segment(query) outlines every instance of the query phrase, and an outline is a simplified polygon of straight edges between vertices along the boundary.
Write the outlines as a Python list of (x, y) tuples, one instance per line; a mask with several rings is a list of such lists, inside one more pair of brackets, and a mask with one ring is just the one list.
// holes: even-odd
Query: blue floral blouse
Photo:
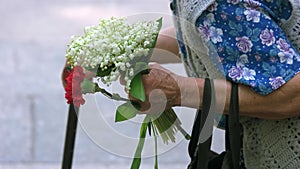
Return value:
[(291, 4), (285, 0), (216, 0), (215, 3), (208, 7), (197, 20), (196, 26), (203, 39), (209, 45), (209, 50), (214, 50), (218, 55), (223, 66), (224, 72), (227, 79), (233, 81), (250, 86), (258, 93), (265, 95), (279, 88), (298, 73), (300, 70), (300, 54), (292, 45), (286, 36), (284, 31), (279, 27), (290, 17), (292, 10)]

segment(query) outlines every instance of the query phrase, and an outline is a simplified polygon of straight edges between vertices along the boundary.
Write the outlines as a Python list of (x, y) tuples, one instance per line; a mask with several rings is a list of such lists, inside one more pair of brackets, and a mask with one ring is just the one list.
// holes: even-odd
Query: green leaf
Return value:
[(236, 23), (230, 20), (229, 23), (229, 27), (234, 30), (235, 28), (236, 30), (237, 24)]
[[(157, 28), (158, 32), (161, 30), (162, 26), (162, 17), (157, 20), (155, 21), (158, 22), (158, 30)], [(154, 48), (156, 44), (158, 36), (159, 33), (158, 33), (155, 38), (152, 44), (151, 43), (152, 48)], [(148, 54), (151, 56), (152, 52), (152, 51)]]
[(251, 28), (248, 28), (246, 31), (247, 36), (250, 37), (252, 36), (253, 32)]
[(147, 128), (149, 121), (149, 116), (146, 116), (141, 126), (140, 133), (140, 137), (137, 148), (135, 153), (134, 158), (132, 162), (131, 167), (130, 169), (139, 169), (141, 161), (141, 155), (142, 151), (145, 141), (146, 134), (147, 130)]
[(260, 33), (261, 33), (261, 29), (257, 28), (256, 27), (253, 31), (253, 36), (258, 37), (259, 37)]
[(131, 95), (132, 96), (137, 99), (141, 100), (143, 103), (146, 99), (144, 88), (142, 81), (141, 75), (140, 73), (136, 75), (132, 80), (130, 86), (130, 91), (129, 91)]
[(228, 59), (231, 61), (233, 61), (237, 59), (237, 56), (239, 56), (238, 52), (235, 50), (229, 47), (226, 47), (226, 51), (228, 55)]
[(115, 122), (119, 122), (128, 120), (136, 116), (137, 112), (137, 109), (130, 103), (132, 102), (127, 102), (123, 104), (118, 107), (116, 113)]
[(155, 21), (159, 23), (158, 26), (158, 30), (159, 32), (162, 27), (162, 20), (163, 18), (162, 17), (157, 20)]

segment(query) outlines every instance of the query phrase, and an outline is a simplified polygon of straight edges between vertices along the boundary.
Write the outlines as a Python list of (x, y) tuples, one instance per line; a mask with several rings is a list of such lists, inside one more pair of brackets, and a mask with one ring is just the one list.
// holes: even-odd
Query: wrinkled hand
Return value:
[(142, 81), (145, 89), (146, 101), (142, 102), (136, 99), (129, 95), (130, 99), (139, 103), (141, 107), (140, 109), (140, 113), (147, 114), (156, 114), (161, 113), (165, 110), (180, 104), (180, 89), (178, 83), (180, 76), (175, 74), (156, 63), (150, 63), (148, 68), (150, 70), (148, 74), (142, 75)]

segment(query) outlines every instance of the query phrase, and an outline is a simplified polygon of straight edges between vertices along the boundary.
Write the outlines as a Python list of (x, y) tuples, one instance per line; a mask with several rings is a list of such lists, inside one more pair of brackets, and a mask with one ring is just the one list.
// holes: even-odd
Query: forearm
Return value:
[(176, 63), (180, 62), (179, 50), (177, 41), (175, 31), (173, 27), (169, 27), (160, 31), (153, 54), (151, 58), (151, 61), (159, 63)]
[[(300, 116), (300, 79), (300, 75), (298, 74), (284, 85), (280, 88), (273, 92), (268, 95), (263, 96), (256, 93), (248, 87), (240, 85), (239, 90), (239, 95), (240, 109), (241, 115), (249, 116), (268, 119), (282, 119), (292, 117)], [(228, 112), (228, 107), (227, 110)]]
[[(298, 116), (300, 115), (300, 98), (299, 94), (300, 90), (300, 79), (299, 75), (291, 80), (286, 84), (277, 90), (270, 94), (265, 96), (257, 94), (249, 87), (243, 85), (239, 85), (239, 93), (240, 115), (244, 116), (261, 118), (266, 119), (281, 119)], [(183, 106), (202, 109), (202, 102), (204, 83), (204, 79), (189, 78), (185, 78), (178, 81), (182, 89), (181, 94), (181, 100), (179, 104)], [(214, 83), (216, 94), (216, 99), (217, 111), (221, 113), (228, 113), (229, 108), (229, 104), (231, 89), (231, 84), (229, 81), (221, 80), (215, 80)], [(195, 92), (195, 88), (198, 88), (197, 92)]]

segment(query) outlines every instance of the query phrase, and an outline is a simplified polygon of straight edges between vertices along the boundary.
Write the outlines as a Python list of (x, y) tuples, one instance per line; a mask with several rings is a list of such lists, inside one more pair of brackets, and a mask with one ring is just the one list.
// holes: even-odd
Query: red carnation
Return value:
[(72, 70), (68, 77), (66, 77), (66, 84), (65, 89), (66, 93), (65, 94), (65, 98), (67, 99), (67, 103), (70, 104), (74, 103), (75, 106), (78, 107), (81, 105), (82, 105), (86, 102), (85, 101), (82, 96), (81, 87), (80, 85), (83, 80), (84, 80), (85, 76), (84, 71), (83, 73), (83, 68), (79, 66), (75, 66)]

